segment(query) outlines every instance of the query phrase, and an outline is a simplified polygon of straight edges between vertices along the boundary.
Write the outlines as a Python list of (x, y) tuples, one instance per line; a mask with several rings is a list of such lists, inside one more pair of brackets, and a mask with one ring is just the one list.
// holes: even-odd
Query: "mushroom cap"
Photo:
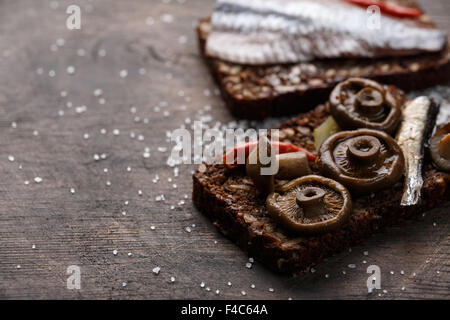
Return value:
[(436, 166), (438, 168), (441, 170), (450, 172), (450, 123), (445, 124), (445, 125), (438, 127), (435, 133), (430, 141), (430, 151), (433, 162)]
[(275, 154), (270, 142), (266, 136), (261, 136), (259, 140), (257, 145), (249, 155), (247, 159), (246, 166), (246, 171), (247, 175), (251, 178), (255, 186), (262, 196), (265, 196), (270, 193), (274, 191), (274, 174), (263, 174), (262, 169), (265, 168), (270, 167), (271, 161), (267, 164), (263, 164), (261, 160), (260, 155), (270, 157), (270, 160), (276, 160)]
[(266, 206), (269, 213), (278, 223), (293, 232), (306, 235), (317, 234), (327, 232), (337, 228), (347, 221), (352, 209), (351, 195), (345, 187), (336, 181), (323, 177), (315, 175), (308, 175), (291, 181), (283, 186), (276, 192), (270, 194), (266, 200)]
[(319, 157), (317, 162), (319, 170), (323, 175), (339, 181), (353, 192), (357, 194), (363, 194), (372, 192), (386, 188), (396, 183), (403, 175), (405, 162), (403, 153), (395, 140), (386, 133), (379, 131), (367, 129), (360, 129), (360, 130), (340, 132), (329, 137), (322, 145), (319, 151)]
[(344, 129), (351, 129), (366, 128), (383, 131), (392, 135), (398, 126), (401, 120), (401, 106), (403, 103), (403, 95), (400, 90), (393, 87), (385, 86), (371, 80), (360, 78), (350, 78), (336, 86), (330, 95), (329, 104), (330, 112), (340, 126)]

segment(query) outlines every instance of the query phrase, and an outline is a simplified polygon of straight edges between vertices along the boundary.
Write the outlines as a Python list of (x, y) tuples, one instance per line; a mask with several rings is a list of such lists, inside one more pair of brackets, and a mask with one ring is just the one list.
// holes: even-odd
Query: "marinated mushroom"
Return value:
[(291, 152), (277, 155), (276, 158), (278, 162), (278, 172), (275, 176), (275, 178), (289, 180), (306, 175), (311, 174), (311, 172), (307, 156), (305, 152)]
[(269, 214), (279, 223), (286, 228), (294, 232), (301, 234), (317, 234), (327, 232), (341, 226), (348, 218), (352, 209), (351, 195), (345, 187), (336, 181), (323, 177), (315, 175), (308, 175), (291, 181), (280, 188), (279, 192), (271, 193), (266, 200), (266, 206)]
[(319, 152), (319, 157), (317, 162), (319, 170), (323, 175), (336, 180), (343, 184), (357, 194), (361, 194), (368, 193), (383, 189), (392, 185), (400, 179), (404, 171), (404, 157), (400, 148), (394, 139), (384, 132), (367, 129), (362, 129), (354, 131), (346, 131), (340, 132), (328, 138), (322, 145)]
[[(259, 139), (257, 146), (249, 155), (246, 164), (246, 173), (253, 181), (260, 194), (264, 196), (274, 191), (275, 184), (274, 179), (291, 179), (306, 175), (311, 173), (308, 160), (308, 155), (304, 152), (292, 152), (280, 154), (277, 154), (268, 138), (264, 136)], [(260, 155), (267, 157), (265, 161), (261, 161)], [(276, 163), (272, 166), (273, 159)]]
[(399, 97), (400, 91), (394, 93), (395, 88), (382, 85), (374, 81), (361, 78), (351, 78), (346, 81), (342, 82), (335, 87), (330, 96), (329, 103), (330, 113), (342, 129), (353, 129), (366, 128), (383, 131), (389, 134), (393, 134), (401, 120), (401, 106), (403, 102)]
[[(274, 191), (274, 174), (267, 172), (272, 163), (272, 160), (276, 158), (269, 140), (266, 136), (261, 136), (258, 142), (256, 147), (249, 155), (246, 164), (246, 172), (249, 177), (253, 180), (255, 186), (260, 193), (264, 196)], [(261, 159), (261, 155), (265, 157), (265, 159)]]
[(433, 136), (430, 142), (430, 150), (432, 159), (435, 165), (440, 169), (446, 171), (450, 171), (450, 123), (447, 123), (446, 125), (439, 127)]

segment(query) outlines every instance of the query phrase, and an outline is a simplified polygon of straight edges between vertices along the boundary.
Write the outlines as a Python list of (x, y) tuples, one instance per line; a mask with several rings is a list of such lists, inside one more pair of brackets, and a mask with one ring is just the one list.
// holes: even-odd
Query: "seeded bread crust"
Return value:
[[(260, 119), (272, 116), (279, 116), (304, 112), (325, 101), (336, 84), (350, 77), (360, 77), (369, 78), (382, 83), (394, 85), (406, 91), (422, 89), (450, 81), (450, 51), (448, 47), (440, 53), (426, 54), (409, 57), (374, 59), (339, 59), (316, 61), (309, 63), (263, 66), (245, 66), (207, 57), (205, 53), (206, 39), (211, 30), (210, 18), (200, 20), (197, 30), (199, 41), (200, 51), (205, 59), (225, 101), (227, 107), (235, 117), (246, 119)], [(420, 20), (409, 22), (426, 27), (435, 27), (428, 15), (423, 15)], [(400, 5), (417, 8), (416, 4), (410, 0), (395, 0)]]
[[(404, 186), (400, 182), (393, 187), (374, 194), (353, 198), (353, 212), (347, 224), (337, 230), (317, 236), (300, 237), (283, 229), (269, 216), (265, 207), (265, 199), (259, 198), (251, 181), (246, 175), (243, 168), (231, 170), (222, 165), (202, 165), (204, 172), (197, 170), (193, 176), (193, 200), (198, 209), (211, 219), (220, 232), (233, 241), (251, 256), (255, 258), (270, 268), (281, 273), (291, 274), (300, 272), (311, 266), (319, 263), (325, 258), (361, 242), (370, 235), (388, 226), (394, 225), (430, 209), (441, 205), (450, 198), (450, 175), (435, 169), (431, 164), (430, 159), (426, 156), (424, 170), (424, 183), (421, 203), (413, 207), (400, 207), (400, 201)], [(322, 123), (330, 115), (322, 104), (314, 110), (286, 122), (280, 126), (280, 140), (296, 144), (314, 152), (312, 133), (313, 129)], [(317, 174), (317, 169), (313, 164), (312, 171)]]

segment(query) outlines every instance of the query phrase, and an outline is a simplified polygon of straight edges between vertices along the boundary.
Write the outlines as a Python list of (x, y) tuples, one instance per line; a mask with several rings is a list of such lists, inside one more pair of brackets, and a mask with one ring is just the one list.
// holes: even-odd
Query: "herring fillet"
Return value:
[(354, 57), (375, 57), (409, 55), (424, 52), (433, 52), (442, 50), (445, 46), (447, 39), (446, 33), (440, 30), (415, 27), (400, 20), (381, 15), (380, 30), (369, 29), (367, 25), (369, 16), (365, 9), (337, 0), (218, 0), (211, 18), (212, 30), (206, 41), (206, 55), (241, 64), (267, 64), (300, 62), (323, 58)]
[(417, 204), (420, 198), (423, 181), (422, 173), (423, 157), (423, 147), (427, 123), (427, 119), (431, 105), (431, 100), (423, 95), (407, 103), (403, 111), (403, 120), (397, 135), (397, 141), (403, 152), (405, 159), (405, 173), (404, 192), (401, 201), (401, 206), (409, 206)]

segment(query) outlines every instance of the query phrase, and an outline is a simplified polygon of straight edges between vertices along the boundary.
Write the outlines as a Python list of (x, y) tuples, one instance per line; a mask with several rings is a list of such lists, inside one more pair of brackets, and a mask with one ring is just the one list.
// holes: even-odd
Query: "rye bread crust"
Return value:
[[(272, 116), (280, 116), (305, 112), (324, 102), (336, 84), (350, 77), (358, 77), (369, 78), (382, 83), (394, 85), (406, 91), (424, 89), (439, 84), (450, 82), (450, 50), (448, 46), (443, 52), (406, 57), (375, 59), (339, 59), (316, 61), (309, 63), (263, 66), (248, 66), (236, 64), (205, 56), (205, 48), (206, 40), (211, 28), (209, 17), (200, 20), (197, 30), (200, 50), (220, 90), (227, 107), (235, 117), (245, 119), (260, 119)], [(433, 28), (434, 26), (428, 16), (424, 15), (421, 20), (411, 22), (426, 27)], [(395, 0), (401, 5), (418, 8), (416, 4), (410, 0)]]
[[(347, 224), (336, 230), (319, 236), (299, 237), (279, 227), (268, 214), (265, 207), (265, 199), (259, 198), (249, 178), (245, 176), (244, 168), (231, 170), (222, 165), (203, 165), (204, 173), (197, 170), (193, 176), (193, 200), (198, 209), (211, 219), (220, 232), (233, 241), (251, 256), (258, 260), (271, 269), (286, 274), (298, 273), (313, 265), (320, 263), (323, 259), (361, 242), (370, 235), (388, 226), (394, 225), (446, 202), (450, 197), (450, 175), (435, 169), (427, 155), (424, 167), (424, 185), (422, 191), (422, 200), (419, 205), (411, 207), (400, 207), (403, 184), (399, 183), (391, 188), (365, 196), (353, 198), (353, 212)], [(314, 152), (312, 130), (323, 122), (330, 115), (322, 104), (314, 110), (281, 124), (280, 140), (290, 142)], [(312, 171), (317, 174), (317, 169), (313, 164)]]

